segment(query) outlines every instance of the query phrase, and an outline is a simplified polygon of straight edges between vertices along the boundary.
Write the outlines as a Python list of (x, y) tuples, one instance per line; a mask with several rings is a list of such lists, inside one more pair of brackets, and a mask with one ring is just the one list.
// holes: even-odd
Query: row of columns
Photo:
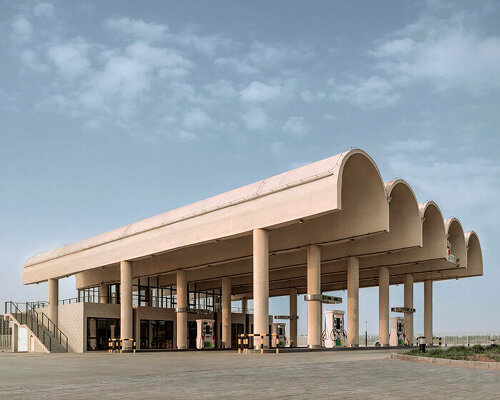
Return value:
[[(267, 333), (269, 324), (269, 255), (268, 232), (263, 229), (255, 229), (253, 233), (253, 289), (254, 311), (254, 334)], [(347, 344), (350, 348), (359, 346), (359, 260), (355, 257), (349, 257), (347, 263)], [(121, 330), (120, 334), (122, 338), (133, 338), (132, 286), (133, 282), (132, 265), (130, 261), (120, 262), (121, 299), (120, 304)], [(177, 275), (177, 348), (187, 349), (187, 324), (188, 296), (186, 271), (180, 270)], [(389, 268), (379, 267), (379, 339), (381, 346), (389, 346)], [(322, 305), (320, 300), (315, 299), (307, 302), (307, 343), (310, 348), (322, 347)], [(307, 247), (307, 294), (321, 295), (321, 248), (315, 244)], [(225, 276), (222, 280), (222, 348), (231, 348), (231, 278)], [(425, 281), (424, 286), (424, 334), (427, 339), (427, 344), (432, 344), (432, 281)], [(58, 320), (58, 279), (48, 279), (48, 316), (57, 326)], [(404, 281), (404, 307), (413, 308), (413, 275), (407, 274)], [(407, 338), (413, 343), (413, 314), (407, 313), (405, 317), (405, 329)], [(290, 317), (297, 317), (297, 290), (293, 288), (290, 292)], [(297, 344), (297, 319), (293, 318), (290, 321), (290, 345), (294, 348)], [(107, 292), (107, 285), (101, 285), (101, 302), (106, 302)], [(242, 313), (248, 313), (248, 300), (242, 299)], [(260, 339), (255, 344), (256, 349), (260, 347)]]

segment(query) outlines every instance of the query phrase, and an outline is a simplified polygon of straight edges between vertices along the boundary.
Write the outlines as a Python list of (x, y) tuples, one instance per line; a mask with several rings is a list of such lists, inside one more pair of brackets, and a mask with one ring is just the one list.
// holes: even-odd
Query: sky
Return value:
[[(438, 203), (445, 217), (458, 216), (465, 229), (477, 231), (483, 249), (484, 277), (434, 283), (434, 329), (436, 333), (500, 333), (500, 274), (494, 250), (499, 243), (500, 193), (500, 3), (495, 1), (233, 1), (41, 1), (0, 1), (0, 301), (46, 300), (47, 285), (22, 286), (22, 265), (32, 255), (146, 218), (358, 146), (372, 155), (386, 181), (399, 176), (410, 183), (420, 202), (431, 199)], [(378, 289), (360, 289), (360, 331), (378, 332)], [(415, 284), (415, 333), (423, 331), (423, 283)], [(270, 301), (271, 314), (287, 313), (288, 298), (275, 298)], [(60, 298), (75, 297), (73, 277), (60, 282)], [(391, 306), (403, 305), (403, 286), (391, 286)], [(299, 301), (299, 333), (305, 333), (305, 302)], [(346, 292), (335, 292), (344, 298), (344, 304), (330, 308), (346, 309)]]

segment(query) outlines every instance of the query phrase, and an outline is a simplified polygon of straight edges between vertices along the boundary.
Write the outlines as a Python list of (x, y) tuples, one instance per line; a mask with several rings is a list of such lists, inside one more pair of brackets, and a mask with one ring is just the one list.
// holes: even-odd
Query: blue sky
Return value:
[[(500, 203), (500, 100), (500, 3), (493, 1), (462, 2), (420, 1), (252, 1), (117, 1), (45, 2), (0, 0), (0, 277), (0, 300), (45, 299), (46, 285), (22, 287), (21, 273), (24, 260), (37, 252), (72, 242), (338, 153), (350, 147), (361, 147), (373, 156), (386, 180), (399, 176), (411, 183), (419, 200), (435, 199), (446, 216), (458, 216), (466, 230), (477, 230), (483, 249), (485, 277), (434, 284), (434, 324), (436, 332), (500, 332), (500, 275), (494, 250), (499, 241)], [(378, 289), (361, 289), (360, 320), (368, 322), (368, 330), (378, 331)], [(423, 284), (415, 284), (416, 332), (423, 330)], [(61, 298), (74, 296), (73, 279), (61, 282)], [(402, 305), (402, 286), (391, 288), (391, 306)], [(286, 299), (272, 299), (271, 313), (287, 312)], [(299, 300), (299, 331), (304, 332), (305, 306)]]

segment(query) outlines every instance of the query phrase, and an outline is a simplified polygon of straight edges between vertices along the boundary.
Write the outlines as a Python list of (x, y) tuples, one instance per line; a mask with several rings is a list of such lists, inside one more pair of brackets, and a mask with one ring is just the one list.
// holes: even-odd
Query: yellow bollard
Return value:
[(261, 354), (265, 353), (264, 352), (264, 337), (261, 333)]
[(238, 338), (238, 354), (241, 354), (241, 338), (242, 337)]

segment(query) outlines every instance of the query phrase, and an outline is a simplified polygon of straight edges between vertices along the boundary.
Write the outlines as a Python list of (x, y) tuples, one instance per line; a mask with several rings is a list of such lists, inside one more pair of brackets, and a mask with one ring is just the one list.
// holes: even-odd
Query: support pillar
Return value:
[[(132, 263), (129, 261), (121, 261), (120, 266), (120, 318), (121, 316), (120, 324), (120, 339), (133, 339), (133, 318), (132, 295), (133, 286), (132, 269)], [(123, 351), (130, 351), (132, 347), (131, 341), (123, 341)]]
[[(307, 340), (309, 348), (320, 348), (322, 341), (321, 330), (322, 332), (322, 320), (321, 316), (322, 308), (322, 304), (320, 300), (311, 300), (307, 301)], [(307, 291), (308, 295), (321, 295), (321, 251), (319, 246), (311, 245), (307, 249)]]
[(50, 278), (48, 281), (48, 317), (57, 327), (58, 323), (58, 279)]
[(18, 352), (18, 325), (13, 322), (12, 325), (11, 344), (12, 348), (12, 352)]
[(347, 265), (347, 289), (348, 293), (347, 306), (347, 341), (348, 347), (359, 347), (359, 260), (354, 257), (349, 257)]
[(241, 301), (241, 310), (242, 314), (248, 314), (248, 300), (247, 298), (243, 298)]
[(223, 277), (222, 280), (222, 348), (231, 348), (232, 341), (231, 338), (231, 278), (227, 277)]
[(177, 317), (177, 349), (187, 349), (188, 340), (187, 335), (187, 317), (188, 305), (187, 288), (187, 284), (186, 271), (180, 269), (177, 273)]
[(426, 346), (432, 346), (433, 342), (433, 281), (428, 280), (424, 282), (424, 335), (426, 338)]
[(101, 283), (103, 284), (100, 285), (99, 294), (99, 301), (101, 304), (105, 304), (108, 303), (108, 284)]
[[(290, 289), (289, 300), (289, 313), (290, 317), (297, 317), (297, 289)], [(290, 326), (289, 343), (290, 347), (297, 347), (297, 322), (298, 322), (296, 318), (292, 318), (288, 321), (290, 322)]]
[[(404, 280), (404, 308), (413, 308), (413, 281), (414, 283), (413, 275), (409, 274), (406, 274)], [(413, 323), (413, 313), (405, 313), (404, 317), (405, 325), (405, 334), (410, 346), (413, 346), (414, 340), (413, 328), (414, 324)]]
[[(269, 330), (269, 255), (268, 232), (263, 229), (255, 229), (253, 232), (253, 288), (254, 310), (254, 334), (267, 334)], [(255, 338), (254, 345), (255, 349), (260, 349), (260, 338)], [(264, 341), (266, 347), (268, 340)]]
[(381, 346), (389, 346), (389, 267), (380, 267), (379, 270), (379, 342)]

